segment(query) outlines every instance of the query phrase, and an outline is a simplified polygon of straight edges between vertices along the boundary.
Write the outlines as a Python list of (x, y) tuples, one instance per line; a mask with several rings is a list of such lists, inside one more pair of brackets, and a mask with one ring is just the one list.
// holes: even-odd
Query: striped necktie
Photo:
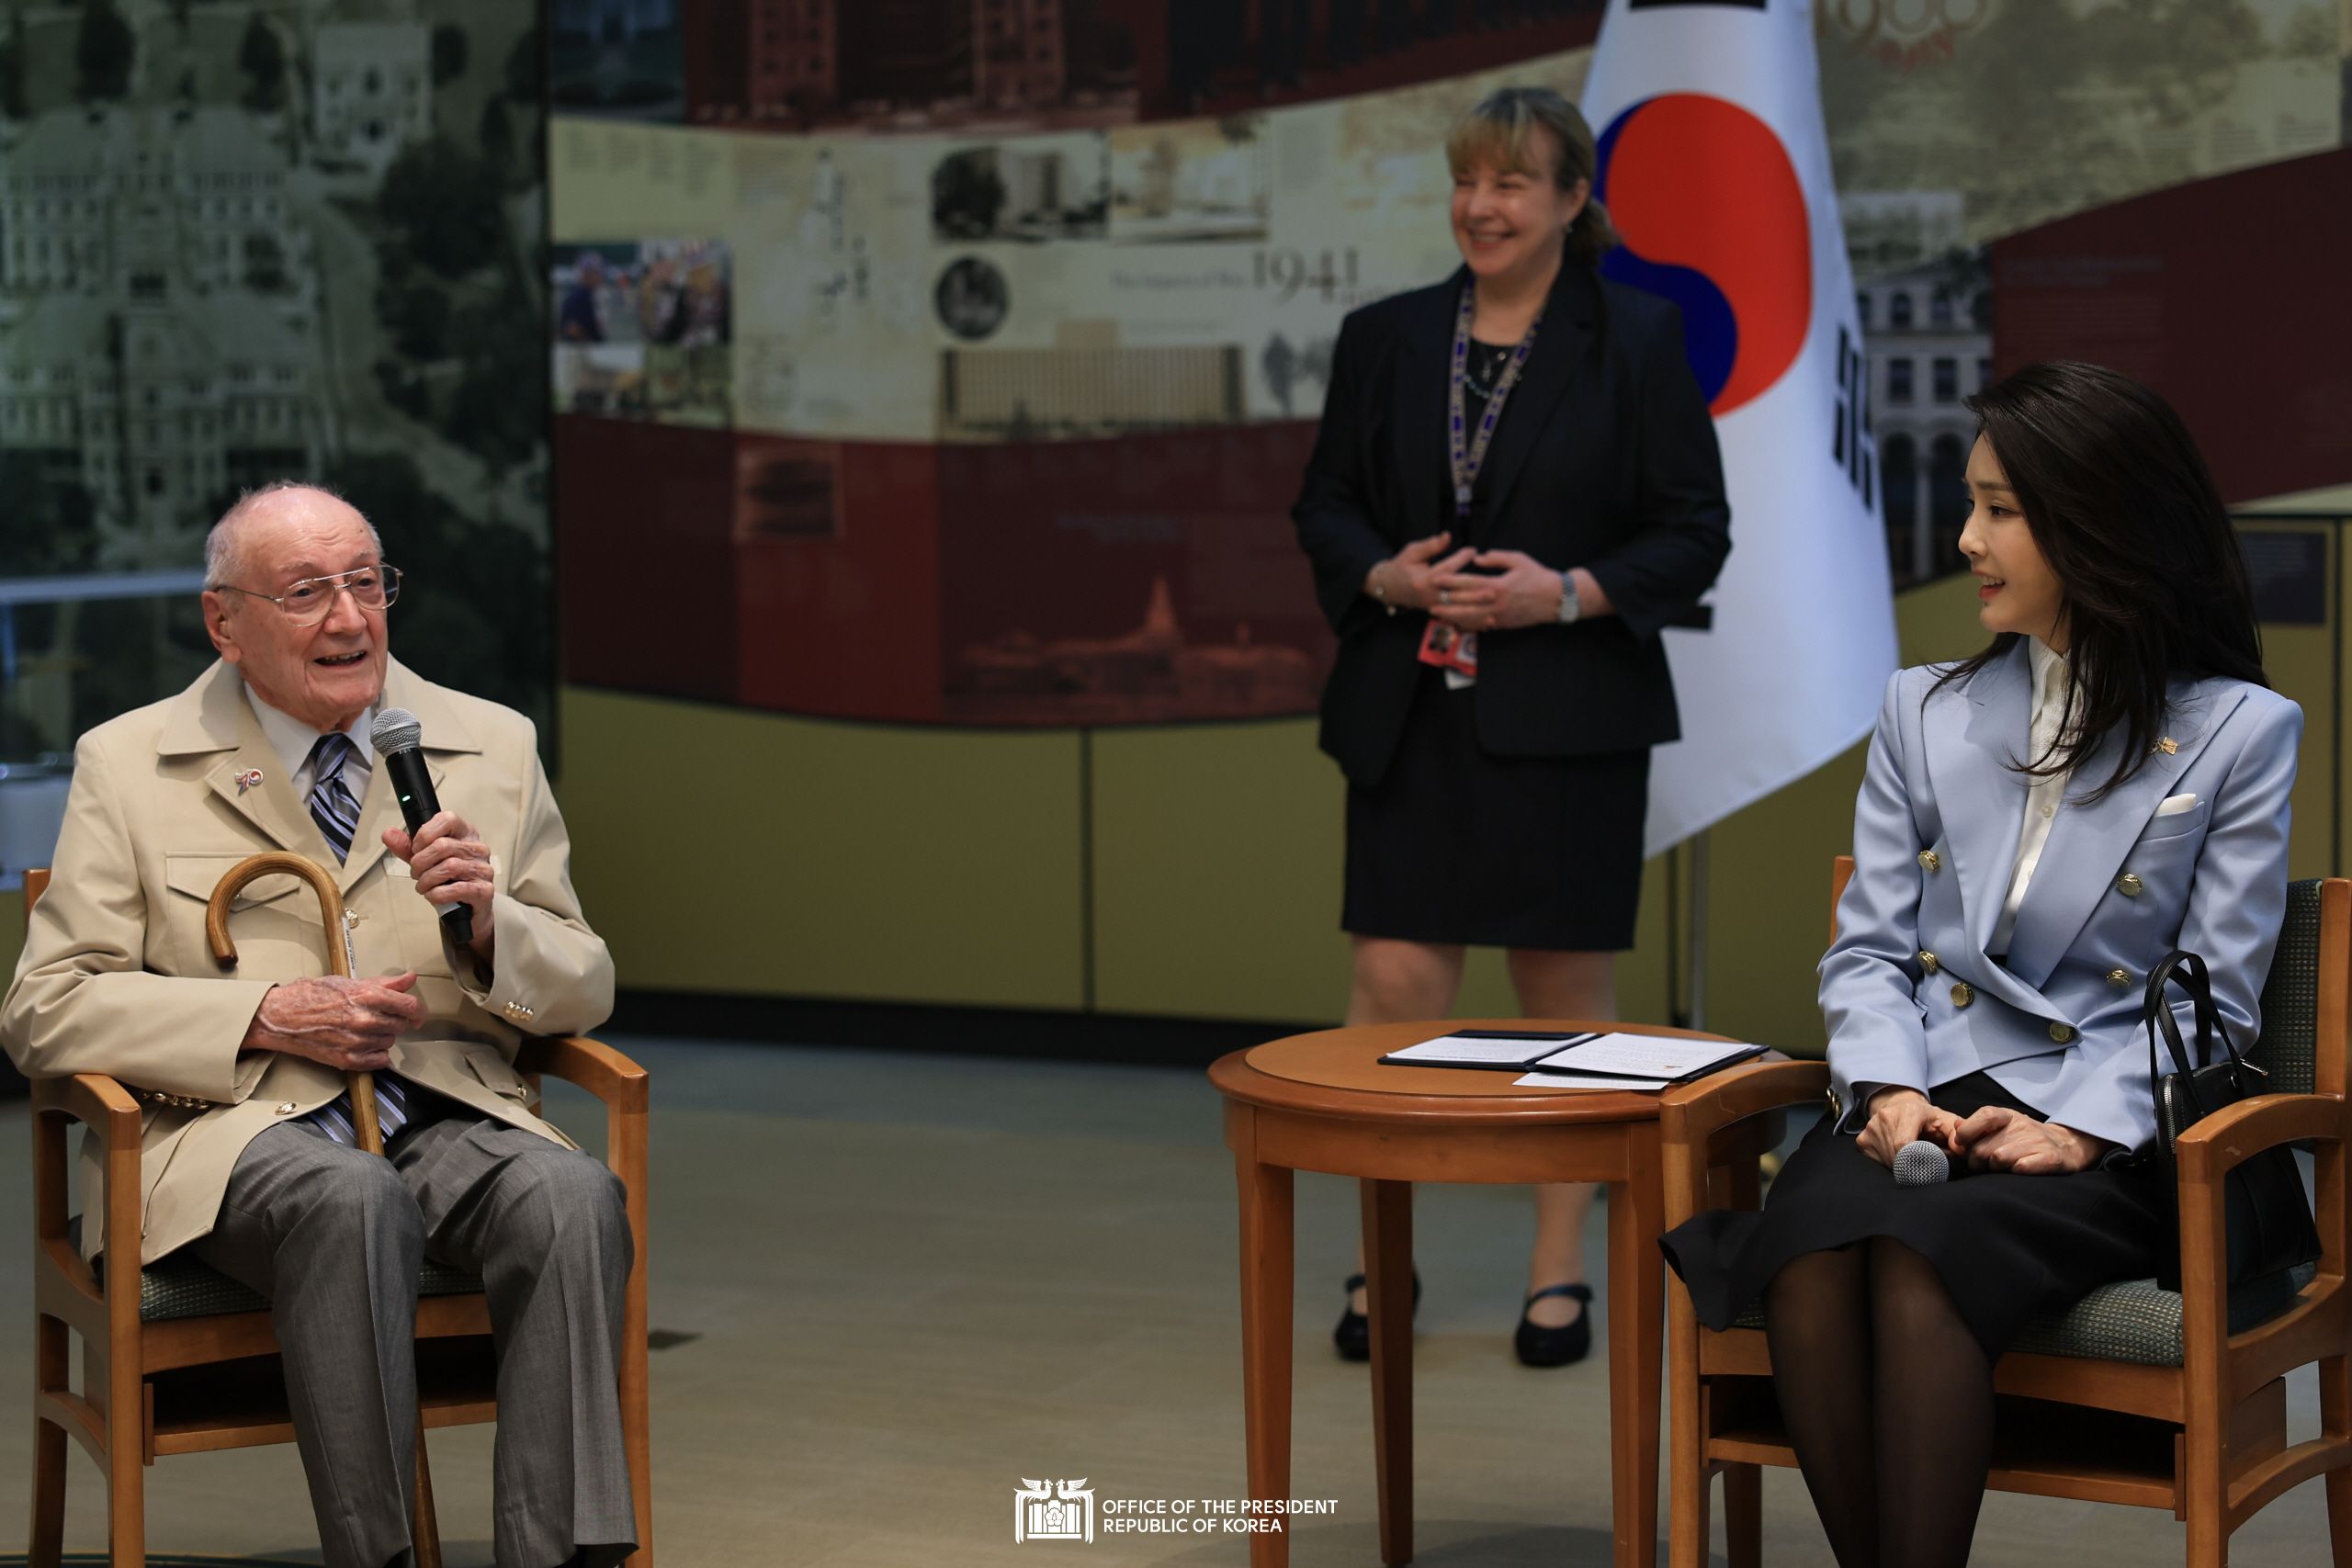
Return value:
[(346, 859), (359, 816), (360, 805), (342, 777), (345, 764), (356, 750), (347, 735), (337, 731), (322, 735), (308, 758), (314, 780), (308, 800), (309, 811), (340, 862)]
[[(309, 757), (314, 781), (308, 800), (309, 811), (340, 862), (346, 860), (360, 814), (359, 803), (343, 779), (345, 765), (356, 750), (347, 735), (334, 731), (320, 737)], [(410, 1111), (401, 1081), (389, 1072), (376, 1074), (374, 1081), (380, 1134), (387, 1143), (410, 1119)], [(347, 1091), (309, 1117), (334, 1141), (355, 1147), (359, 1142)], [(336, 940), (338, 933), (329, 933), (329, 941)]]

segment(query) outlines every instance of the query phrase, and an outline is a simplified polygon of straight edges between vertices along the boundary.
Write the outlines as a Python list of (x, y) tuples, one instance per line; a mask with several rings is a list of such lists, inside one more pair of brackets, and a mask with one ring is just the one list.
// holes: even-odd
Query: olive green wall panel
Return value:
[(562, 804), (574, 840), (573, 871), (590, 919), (613, 946), (624, 987), (1048, 1009), (1083, 1006), (1080, 740), (1072, 733), (990, 733), (826, 723), (567, 687), (561, 694)]
[[(2275, 688), (2301, 705), (2304, 725), (2299, 771), (2291, 799), (2293, 827), (2290, 848), (2290, 875), (2295, 879), (2333, 874), (2342, 861), (2337, 795), (2346, 776), (2339, 747), (2337, 700), (2342, 592), (2332, 593), (2325, 624), (2314, 626), (2266, 625), (2262, 627), (2264, 664)], [(2329, 556), (2326, 579), (2334, 585), (2340, 569), (2341, 535), (2335, 526), (2263, 524), (2263, 530), (2318, 533)]]
[(1339, 930), (1343, 785), (1336, 767), (1316, 749), (1312, 719), (1102, 731), (1092, 737), (1095, 997), (1098, 1007), (1115, 1012), (1271, 1020), (1334, 1021), (1345, 1010), (1348, 964), (1346, 939)]
[[(569, 688), (563, 694), (563, 795), (582, 894), (631, 987), (1272, 1021), (1336, 1021), (1346, 1006), (1347, 945), (1339, 929), (1344, 785), (1316, 746), (1312, 720), (1033, 734), (830, 724)], [(1827, 929), (1828, 862), (1847, 849), (1865, 748), (1860, 745), (1727, 820), (1707, 834), (1706, 1026), (1804, 1053), (1819, 1049), (1814, 975)], [(2308, 724), (2291, 866), (2299, 877), (2334, 871), (2339, 792), (2352, 787), (2335, 719), (2340, 649), (2333, 604), (2328, 626), (2265, 628), (2273, 681), (2304, 705)], [(1672, 914), (1688, 922), (1692, 849), (1647, 866), (1636, 948), (1620, 965), (1620, 1013), (1665, 1022), (1689, 996), (1690, 954), (1669, 938)], [(1905, 664), (1961, 657), (1983, 646), (1971, 580), (1960, 577), (1900, 597), (1898, 640)], [(1456, 1010), (1462, 1016), (1516, 1012), (1500, 954), (1474, 953)]]
[[(1096, 1006), (1109, 1012), (1336, 1022), (1348, 1002), (1348, 946), (1340, 928), (1344, 784), (1336, 766), (1316, 748), (1313, 720), (1102, 731), (1092, 738)], [(1638, 946), (1620, 973), (1621, 1010), (1628, 1017), (1666, 1018), (1664, 862), (1650, 866)], [(1499, 953), (1476, 953), (1467, 967), (1456, 1015), (1512, 1015), (1518, 1012)]]

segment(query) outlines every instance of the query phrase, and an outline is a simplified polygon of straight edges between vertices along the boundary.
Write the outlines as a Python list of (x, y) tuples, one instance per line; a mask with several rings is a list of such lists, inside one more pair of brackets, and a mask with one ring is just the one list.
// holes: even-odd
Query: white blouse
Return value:
[[(2030, 779), (2021, 833), (2007, 898), (1988, 944), (1988, 955), (2006, 955), (2021, 904), (2064, 800), (2071, 772)], [(2030, 766), (2041, 763), (2057, 745), (2074, 685), (2067, 660), (2037, 637), (2028, 637), (2034, 692), (2030, 711), (2028, 747), (2023, 761)]]

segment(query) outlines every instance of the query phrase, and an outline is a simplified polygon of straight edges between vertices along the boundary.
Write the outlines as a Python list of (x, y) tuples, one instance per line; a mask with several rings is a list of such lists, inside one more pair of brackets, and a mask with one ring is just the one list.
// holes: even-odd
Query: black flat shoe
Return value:
[[(1358, 1313), (1348, 1305), (1333, 1331), (1333, 1341), (1340, 1357), (1345, 1360), (1362, 1362), (1371, 1359), (1368, 1314)], [(1366, 1276), (1359, 1273), (1349, 1276), (1343, 1283), (1343, 1292), (1351, 1297), (1353, 1292), (1366, 1284)], [(1412, 1272), (1414, 1310), (1417, 1314), (1422, 1292), (1421, 1281), (1416, 1268)]]
[[(1591, 1345), (1590, 1307), (1594, 1296), (1590, 1285), (1583, 1283), (1564, 1283), (1539, 1290), (1527, 1296), (1515, 1334), (1514, 1346), (1518, 1359), (1528, 1367), (1545, 1368), (1569, 1365), (1587, 1358)], [(1526, 1314), (1526, 1309), (1539, 1300), (1553, 1297), (1567, 1297), (1584, 1304), (1584, 1308), (1573, 1321), (1557, 1328), (1535, 1325)]]

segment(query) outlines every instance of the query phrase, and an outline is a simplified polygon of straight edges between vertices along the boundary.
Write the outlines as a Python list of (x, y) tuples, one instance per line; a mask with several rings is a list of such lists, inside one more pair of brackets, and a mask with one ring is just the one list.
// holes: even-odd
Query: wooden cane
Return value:
[[(328, 934), (327, 961), (333, 975), (352, 978), (356, 966), (349, 921), (336, 881), (324, 868), (307, 857), (281, 851), (251, 855), (232, 867), (216, 885), (208, 904), (205, 928), (214, 959), (224, 968), (233, 968), (238, 957), (227, 923), (234, 897), (254, 880), (272, 874), (291, 874), (307, 881), (317, 896)], [(442, 1568), (429, 1473), (424, 1413), (421, 1404), (417, 1415), (414, 1494), (413, 1497), (413, 1547), (417, 1568)], [(356, 1128), (363, 1151), (381, 1156), (384, 1152), (371, 1072), (352, 1070), (345, 1075)]]
[[(317, 896), (328, 934), (327, 957), (331, 973), (341, 977), (352, 977), (356, 966), (351, 946), (350, 931), (340, 891), (332, 876), (314, 861), (290, 852), (274, 852), (247, 856), (223, 875), (209, 897), (206, 918), (207, 937), (215, 960), (224, 968), (234, 967), (238, 955), (227, 922), (233, 897), (256, 878), (273, 874), (291, 874), (307, 880)], [(381, 1155), (383, 1151), (371, 1072), (351, 1071), (345, 1075), (360, 1145), (368, 1153)]]

